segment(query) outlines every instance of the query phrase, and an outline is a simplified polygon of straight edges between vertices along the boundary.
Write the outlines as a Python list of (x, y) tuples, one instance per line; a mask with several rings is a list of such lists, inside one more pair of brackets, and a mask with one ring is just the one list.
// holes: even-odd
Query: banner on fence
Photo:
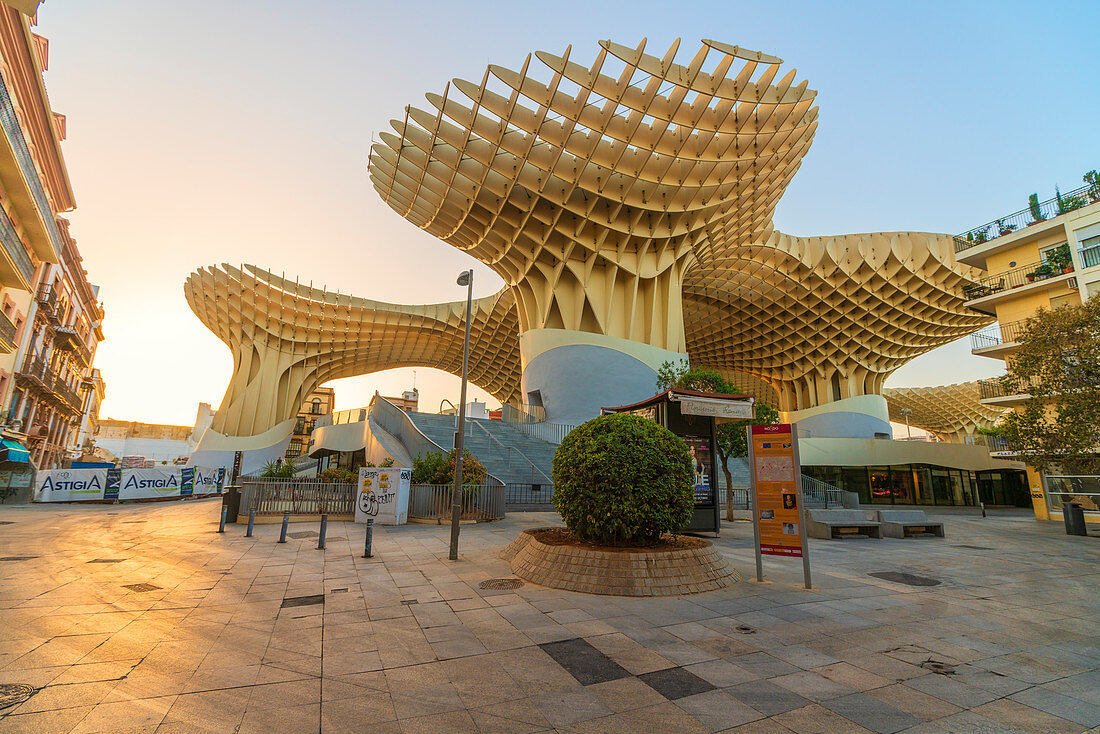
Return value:
[(398, 467), (362, 467), (359, 471), (358, 489), (355, 514), (355, 523), (366, 523), (368, 519), (372, 519), (377, 523), (389, 525), (398, 525), (407, 523), (410, 491), (411, 469)]
[(159, 469), (124, 469), (117, 467), (86, 469), (50, 470), (36, 472), (35, 497), (38, 502), (69, 502), (73, 501), (146, 499), (214, 494), (221, 493), (224, 482), (224, 470), (201, 467), (182, 468), (173, 466)]

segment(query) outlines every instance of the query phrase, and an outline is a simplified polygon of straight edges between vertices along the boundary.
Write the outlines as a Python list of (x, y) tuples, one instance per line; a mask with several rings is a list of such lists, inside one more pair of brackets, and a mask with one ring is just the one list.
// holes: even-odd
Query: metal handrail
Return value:
[[(1054, 218), (1072, 210), (1060, 211), (1059, 206), (1059, 198), (1055, 197), (1038, 204), (1041, 219), (1035, 219), (1029, 207), (1005, 216), (955, 236), (955, 250), (958, 252), (984, 244), (1000, 236), (1004, 236), (1034, 224)], [(1089, 184), (1061, 195), (1062, 200), (1078, 198), (1086, 200), (1084, 206), (1100, 201), (1100, 191), (1093, 185)]]
[(521, 451), (517, 447), (505, 445), (483, 426), (472, 419), (470, 423), (477, 426), (488, 436), (491, 441), (495, 441), (497, 445), (505, 449), (514, 451), (536, 471), (545, 479), (547, 483), (552, 484), (553, 480), (540, 469)]

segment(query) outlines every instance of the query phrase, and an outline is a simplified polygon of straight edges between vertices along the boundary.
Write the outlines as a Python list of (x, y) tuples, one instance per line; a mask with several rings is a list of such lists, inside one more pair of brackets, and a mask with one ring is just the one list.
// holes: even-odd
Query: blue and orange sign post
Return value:
[(801, 488), (801, 473), (797, 443), (797, 431), (795, 423), (747, 426), (750, 470), (752, 486), (754, 539), (756, 548), (757, 581), (763, 581), (762, 554), (802, 558), (806, 589), (812, 589), (806, 535), (806, 517)]

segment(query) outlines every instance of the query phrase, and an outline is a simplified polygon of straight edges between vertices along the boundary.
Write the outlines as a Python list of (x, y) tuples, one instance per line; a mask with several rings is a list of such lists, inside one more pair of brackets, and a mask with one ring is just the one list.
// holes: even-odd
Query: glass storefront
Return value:
[(858, 495), (861, 504), (976, 506), (979, 500), (988, 506), (1006, 506), (1027, 507), (1031, 504), (1025, 474), (1022, 470), (998, 470), (974, 472), (933, 465), (912, 464), (905, 465), (860, 467), (808, 466), (803, 467), (804, 474)]

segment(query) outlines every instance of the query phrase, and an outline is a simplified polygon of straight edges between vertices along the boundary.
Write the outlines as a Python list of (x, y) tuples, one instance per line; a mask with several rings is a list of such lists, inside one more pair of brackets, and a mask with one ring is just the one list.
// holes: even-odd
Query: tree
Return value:
[(1055, 470), (1073, 474), (1100, 474), (1100, 298), (1093, 297), (1083, 305), (1058, 307), (1051, 310), (1041, 309), (1027, 321), (1019, 338), (1020, 346), (1010, 357), (1007, 374), (1000, 380), (1010, 394), (1030, 394), (1030, 399), (1020, 408), (1006, 416), (1002, 431), (1012, 449), (1024, 455), (1028, 463), (1040, 471)]
[[(746, 425), (778, 424), (780, 416), (776, 409), (764, 403), (755, 402), (754, 420), (734, 423), (724, 423), (717, 427), (715, 444), (718, 461), (726, 481), (726, 520), (733, 520), (732, 475), (728, 463), (729, 459), (746, 457), (748, 453)], [(659, 368), (656, 388), (658, 392), (673, 388), (719, 393), (735, 394), (740, 392), (716, 371), (702, 368), (691, 368), (685, 359), (678, 364), (666, 361)]]

